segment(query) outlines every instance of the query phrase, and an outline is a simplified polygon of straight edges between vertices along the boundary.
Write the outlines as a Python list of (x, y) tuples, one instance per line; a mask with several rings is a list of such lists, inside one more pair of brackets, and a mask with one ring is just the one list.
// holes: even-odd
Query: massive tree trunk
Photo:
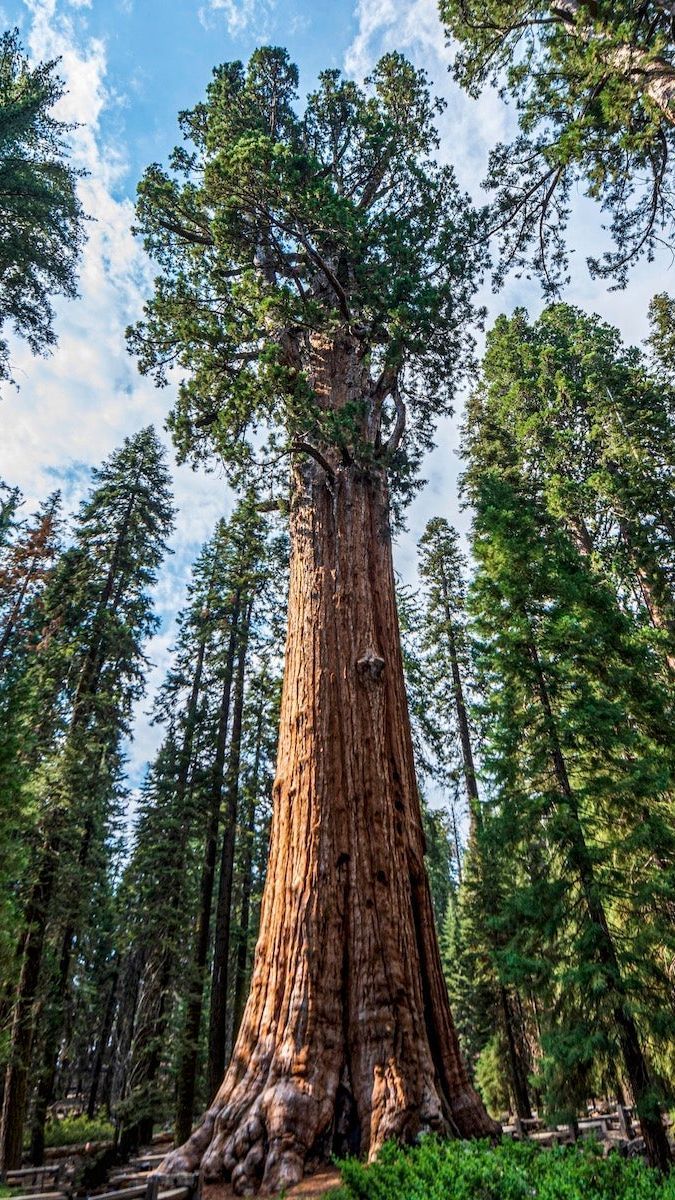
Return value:
[(468, 1137), (498, 1132), (470, 1084), (460, 1056), (442, 972), (423, 857), (424, 845), (404, 685), (395, 599), (385, 474), (375, 465), (367, 473), (351, 462), (328, 470), (312, 459), (295, 468), (291, 525), (292, 551), (288, 634), (270, 854), (251, 989), (229, 1070), (202, 1124), (185, 1145), (165, 1159), (164, 1170), (201, 1168), (207, 1181), (230, 1175), (237, 1193), (273, 1192), (300, 1179), (305, 1167), (347, 1148), (372, 1156), (388, 1137), (409, 1141), (424, 1129)]

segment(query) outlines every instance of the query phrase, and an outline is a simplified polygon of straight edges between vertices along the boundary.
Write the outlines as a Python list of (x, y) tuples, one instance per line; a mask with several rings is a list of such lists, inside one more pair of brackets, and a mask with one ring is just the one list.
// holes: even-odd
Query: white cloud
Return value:
[(208, 28), (212, 22), (212, 14), (217, 13), (224, 15), (229, 33), (233, 36), (251, 32), (263, 40), (267, 35), (276, 5), (276, 0), (209, 0), (209, 4), (199, 8), (199, 19)]

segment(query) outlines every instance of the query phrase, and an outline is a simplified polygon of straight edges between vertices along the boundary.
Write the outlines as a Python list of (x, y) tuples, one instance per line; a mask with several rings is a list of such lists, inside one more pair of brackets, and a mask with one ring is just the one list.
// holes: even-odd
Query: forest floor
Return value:
[[(285, 1192), (286, 1200), (317, 1200), (325, 1196), (338, 1186), (341, 1182), (339, 1172), (334, 1169), (327, 1169), (305, 1177), (302, 1181)], [(203, 1190), (203, 1200), (238, 1200), (229, 1185), (206, 1185)]]

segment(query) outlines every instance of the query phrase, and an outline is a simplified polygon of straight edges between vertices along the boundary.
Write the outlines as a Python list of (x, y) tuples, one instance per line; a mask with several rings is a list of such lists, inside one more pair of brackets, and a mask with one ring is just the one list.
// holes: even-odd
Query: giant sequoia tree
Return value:
[(403, 681), (390, 543), (390, 495), (409, 492), (417, 460), (469, 354), (478, 221), (449, 169), (433, 164), (435, 103), (422, 75), (396, 54), (380, 61), (364, 91), (332, 70), (323, 73), (301, 116), (294, 109), (297, 72), (281, 49), (255, 52), (246, 70), (237, 62), (217, 68), (204, 102), (180, 118), (186, 144), (173, 153), (169, 172), (153, 165), (141, 182), (137, 219), (161, 272), (143, 321), (130, 335), (142, 367), (162, 381), (173, 365), (181, 375), (172, 427), (181, 454), (199, 459), (216, 452), (236, 476), (265, 466), (291, 479), (291, 576), (285, 674), (269, 868), (251, 989), (229, 1070), (199, 1129), (169, 1160), (172, 1168), (202, 1166), (207, 1179), (227, 1174), (239, 1192), (276, 1189), (300, 1178), (305, 1164), (347, 1147), (373, 1154), (386, 1138), (412, 1139), (423, 1128), (474, 1136), (493, 1129), (465, 1074), (447, 1001), (423, 861), (424, 847)]
[(588, 261), (592, 271), (625, 279), (627, 267), (646, 251), (650, 256), (661, 239), (673, 240), (672, 150), (675, 138), (675, 9), (664, 0), (440, 0), (440, 14), (457, 48), (454, 76), (475, 96), (488, 81), (497, 82), (516, 100), (521, 134), (512, 143), (495, 147), (487, 182), (497, 190), (494, 227), (501, 231), (505, 265), (533, 260), (549, 286), (555, 285), (565, 258), (564, 237), (570, 198), (577, 183), (609, 214), (614, 249)]

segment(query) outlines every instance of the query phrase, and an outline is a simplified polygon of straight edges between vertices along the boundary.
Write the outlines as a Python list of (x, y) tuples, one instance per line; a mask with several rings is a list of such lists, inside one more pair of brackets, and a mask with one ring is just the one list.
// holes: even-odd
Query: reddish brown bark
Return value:
[(371, 1157), (388, 1137), (409, 1141), (424, 1129), (463, 1136), (488, 1135), (497, 1131), (471, 1086), (461, 1060), (443, 978), (423, 857), (424, 845), (405, 694), (396, 609), (384, 469), (364, 472), (352, 463), (333, 467), (332, 475), (313, 459), (296, 468), (291, 522), (292, 550), (288, 637), (270, 855), (251, 990), (228, 1072), (201, 1126), (184, 1146), (165, 1159), (165, 1170), (202, 1168), (206, 1180), (230, 1175), (236, 1192), (275, 1191), (300, 1179), (305, 1166), (349, 1147)]

